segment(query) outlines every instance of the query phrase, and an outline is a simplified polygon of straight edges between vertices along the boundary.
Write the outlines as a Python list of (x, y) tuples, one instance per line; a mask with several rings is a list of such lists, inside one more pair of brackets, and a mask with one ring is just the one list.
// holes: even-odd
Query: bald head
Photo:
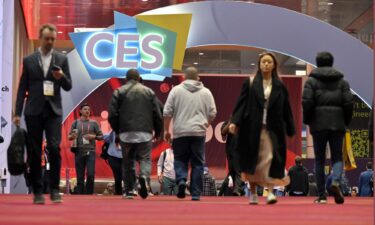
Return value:
[(185, 79), (194, 80), (199, 80), (198, 69), (194, 67), (189, 67), (185, 70), (184, 75), (185, 73)]

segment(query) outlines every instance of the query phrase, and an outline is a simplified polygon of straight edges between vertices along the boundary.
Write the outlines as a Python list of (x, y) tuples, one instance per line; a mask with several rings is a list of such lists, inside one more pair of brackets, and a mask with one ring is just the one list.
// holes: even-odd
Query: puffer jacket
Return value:
[(313, 70), (310, 75), (304, 86), (302, 103), (303, 109), (303, 122), (310, 126), (310, 132), (314, 133), (322, 131), (345, 131), (347, 126), (350, 124), (352, 118), (353, 106), (353, 97), (348, 82), (343, 79), (344, 75), (332, 67), (320, 67)]

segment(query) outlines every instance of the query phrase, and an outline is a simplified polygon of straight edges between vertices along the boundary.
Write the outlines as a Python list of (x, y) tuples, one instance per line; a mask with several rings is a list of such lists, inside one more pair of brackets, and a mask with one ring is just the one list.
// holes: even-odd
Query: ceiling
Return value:
[[(51, 23), (56, 25), (58, 29), (58, 40), (55, 47), (64, 53), (68, 52), (74, 48), (72, 43), (69, 38), (68, 33), (73, 32), (76, 27), (95, 28), (107, 27), (114, 24), (113, 17), (113, 11), (117, 11), (132, 16), (149, 10), (174, 4), (178, 4), (198, 1), (200, 0), (20, 0), (23, 9), (28, 38), (37, 42), (38, 38), (38, 31), (41, 24), (47, 23)], [(372, 47), (373, 33), (373, 0), (255, 0), (250, 2), (268, 4), (286, 8), (292, 10), (306, 14), (327, 22), (351, 34)], [(248, 48), (242, 47), (238, 49), (232, 46), (207, 46), (203, 47), (187, 49), (184, 60), (183, 68), (194, 64), (203, 73), (236, 74), (242, 74), (255, 73), (258, 55), (264, 49)], [(306, 64), (294, 58), (280, 54), (276, 54), (280, 66), (279, 71), (282, 74), (295, 74), (299, 70), (306, 70)]]
[[(73, 32), (75, 27), (84, 27), (88, 28), (92, 27), (96, 28), (107, 27), (113, 24), (113, 11), (118, 11), (131, 16), (153, 9), (170, 5), (199, 1), (197, 0), (20, 0), (23, 10), (29, 39), (38, 40), (38, 30), (41, 24), (50, 23), (57, 25), (58, 31), (58, 40), (69, 40), (68, 32)], [(255, 0), (250, 2), (268, 4), (286, 8), (313, 16), (344, 30), (352, 24), (349, 31), (353, 33), (358, 33), (362, 32), (369, 33), (373, 32), (372, 26), (373, 20), (372, 0), (275, 0)], [(368, 10), (366, 15), (359, 17)]]

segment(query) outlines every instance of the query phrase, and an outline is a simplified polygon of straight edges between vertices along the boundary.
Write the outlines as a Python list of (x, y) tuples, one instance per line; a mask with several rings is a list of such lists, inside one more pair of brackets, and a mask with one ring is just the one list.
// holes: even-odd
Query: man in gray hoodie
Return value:
[(185, 71), (185, 81), (173, 88), (170, 92), (164, 107), (164, 139), (169, 142), (171, 141), (171, 135), (169, 127), (173, 117), (173, 140), (172, 145), (174, 153), (174, 166), (176, 174), (176, 180), (178, 187), (177, 198), (185, 198), (186, 181), (188, 174), (188, 163), (191, 162), (191, 188), (192, 200), (200, 200), (202, 189), (203, 172), (205, 160), (205, 137), (207, 128), (215, 117), (217, 112), (213, 96), (209, 90), (203, 86), (202, 82), (199, 81), (198, 70), (194, 67), (188, 67)]

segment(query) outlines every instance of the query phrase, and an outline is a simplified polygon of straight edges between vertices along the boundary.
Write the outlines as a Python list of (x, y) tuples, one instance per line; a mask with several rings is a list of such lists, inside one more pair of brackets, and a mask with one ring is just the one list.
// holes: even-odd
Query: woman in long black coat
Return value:
[(277, 62), (275, 56), (271, 53), (267, 52), (260, 55), (258, 63), (258, 70), (255, 77), (246, 79), (242, 87), (241, 92), (236, 104), (229, 129), (231, 133), (239, 132), (239, 140), (238, 149), (240, 156), (240, 161), (241, 175), (243, 180), (248, 180), (251, 185), (251, 191), (250, 204), (258, 204), (256, 192), (256, 185), (268, 187), (269, 193), (267, 197), (267, 204), (273, 204), (277, 202), (276, 198), (273, 192), (274, 185), (287, 185), (289, 181), (288, 177), (285, 177), (286, 150), (286, 135), (293, 136), (295, 132), (293, 117), (288, 97), (288, 93), (287, 89), (278, 76), (277, 71)]

